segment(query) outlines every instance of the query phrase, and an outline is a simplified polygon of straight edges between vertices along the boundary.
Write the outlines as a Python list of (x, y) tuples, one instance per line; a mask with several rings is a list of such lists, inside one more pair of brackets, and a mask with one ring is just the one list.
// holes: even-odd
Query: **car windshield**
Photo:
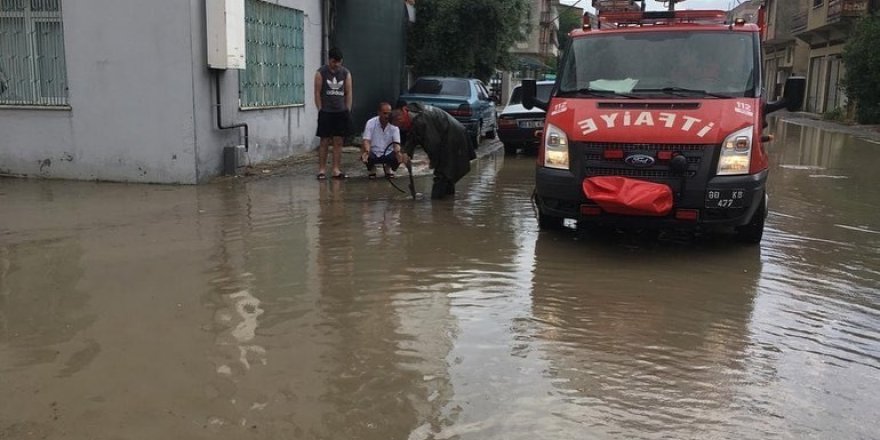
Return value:
[[(550, 94), (554, 85), (552, 84), (537, 84), (537, 98), (545, 102), (548, 102), (550, 98)], [(522, 104), (522, 90), (520, 86), (514, 88), (509, 101), (508, 105)]]
[(652, 31), (639, 33), (623, 33), (575, 39), (565, 55), (560, 74), (559, 93), (586, 93), (604, 97), (620, 96), (629, 98), (657, 94), (673, 97), (711, 96), (717, 98), (756, 96), (757, 73), (757, 42), (754, 34), (741, 32)]
[(431, 79), (421, 78), (416, 81), (414, 85), (410, 88), (409, 93), (414, 94), (444, 95), (451, 96), (470, 96), (470, 90), (468, 80), (458, 79)]

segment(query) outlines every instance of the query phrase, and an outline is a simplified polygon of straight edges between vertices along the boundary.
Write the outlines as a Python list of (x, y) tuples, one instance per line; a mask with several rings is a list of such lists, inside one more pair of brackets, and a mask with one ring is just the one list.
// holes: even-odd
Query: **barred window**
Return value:
[(60, 0), (0, 0), (0, 105), (21, 105), (64, 106), (68, 105), (67, 94), (67, 84)]
[(240, 104), (242, 108), (253, 108), (281, 106), (303, 105), (305, 96), (304, 67), (304, 12), (257, 0), (246, 0), (245, 5), (246, 69), (239, 72)]

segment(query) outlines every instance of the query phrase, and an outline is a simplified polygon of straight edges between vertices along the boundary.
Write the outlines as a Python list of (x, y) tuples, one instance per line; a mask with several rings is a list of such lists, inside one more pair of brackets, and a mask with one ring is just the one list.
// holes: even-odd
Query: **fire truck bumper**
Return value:
[(582, 188), (582, 178), (573, 174), (569, 171), (538, 167), (536, 173), (535, 203), (542, 215), (577, 220), (579, 224), (592, 223), (622, 227), (645, 228), (696, 228), (721, 229), (746, 225), (755, 214), (765, 215), (767, 211), (757, 212), (766, 197), (766, 182), (768, 174), (766, 170), (753, 175), (737, 176), (718, 176), (710, 178), (707, 182), (686, 182), (683, 188), (678, 180), (653, 182), (668, 184), (675, 195), (673, 207), (669, 215), (657, 217), (612, 214), (604, 211), (584, 195)]

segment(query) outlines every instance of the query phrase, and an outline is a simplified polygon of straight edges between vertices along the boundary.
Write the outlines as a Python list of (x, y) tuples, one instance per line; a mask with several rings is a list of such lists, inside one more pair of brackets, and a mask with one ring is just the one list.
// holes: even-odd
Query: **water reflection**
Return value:
[[(780, 166), (794, 169), (817, 170), (825, 170), (833, 166), (840, 156), (845, 145), (851, 138), (843, 133), (824, 130), (815, 127), (790, 123), (776, 117), (770, 129), (775, 134), (775, 140), (769, 145), (776, 163)], [(784, 147), (779, 149), (780, 145)]]
[(83, 310), (90, 297), (77, 286), (84, 274), (80, 262), (84, 252), (80, 243), (73, 239), (52, 239), (33, 242), (0, 245), (0, 353), (7, 353), (0, 357), (0, 371), (10, 371), (59, 361), (63, 363), (58, 374), (65, 376), (71, 375), (88, 364), (101, 349), (94, 341), (87, 341), (77, 345), (72, 351), (64, 354), (58, 350), (58, 345), (71, 341), (82, 330), (90, 326), (95, 320), (95, 316)]
[(765, 414), (768, 409), (762, 400), (741, 392), (745, 389), (758, 387), (748, 370), (749, 326), (761, 266), (759, 250), (748, 248), (726, 248), (721, 245), (677, 250), (665, 247), (626, 249), (615, 243), (582, 243), (560, 240), (543, 233), (536, 244), (533, 295), (534, 324), (533, 332), (550, 364), (545, 373), (558, 391), (560, 422), (575, 421), (595, 434), (633, 436), (665, 435), (680, 438), (711, 437), (727, 432), (743, 432), (743, 425), (753, 429), (746, 438), (762, 438), (775, 431), (773, 426), (765, 426), (755, 414)]
[[(743, 438), (874, 438), (880, 365), (880, 243), (876, 175), (868, 158), (876, 146), (792, 127), (772, 145), (771, 214), (762, 247), (742, 247), (724, 240), (587, 239), (566, 233), (539, 233), (530, 199), (535, 159), (497, 156), (480, 159), (452, 201), (412, 200), (383, 181), (360, 180), (315, 182), (311, 174), (191, 188), (126, 185), (18, 182), (0, 192), (4, 208), (0, 250), (0, 433), (0, 437), (92, 438), (98, 425), (113, 439), (173, 431), (187, 438), (529, 439), (534, 438)], [(417, 188), (430, 189), (430, 177), (419, 177)]]
[[(821, 231), (839, 224), (845, 227), (867, 229), (871, 231), (880, 231), (879, 217), (875, 215), (876, 201), (880, 199), (880, 186), (876, 182), (876, 171), (872, 157), (876, 155), (877, 146), (862, 139), (809, 126), (786, 123), (778, 119), (773, 126), (777, 139), (770, 144), (771, 163), (774, 167), (768, 184), (771, 196), (771, 203), (787, 214), (807, 220), (803, 225), (809, 227), (815, 225), (818, 235), (825, 235)], [(798, 232), (812, 236), (813, 229)], [(834, 235), (851, 236), (847, 232)], [(781, 198), (773, 197), (782, 194)]]

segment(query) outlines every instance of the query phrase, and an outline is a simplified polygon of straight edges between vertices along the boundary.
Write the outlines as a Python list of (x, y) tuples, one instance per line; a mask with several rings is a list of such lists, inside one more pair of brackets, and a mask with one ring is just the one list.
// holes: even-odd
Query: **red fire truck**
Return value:
[(537, 159), (535, 198), (541, 229), (561, 228), (565, 219), (576, 219), (579, 229), (597, 225), (639, 228), (688, 228), (733, 230), (742, 242), (760, 243), (769, 206), (765, 186), (768, 175), (768, 157), (764, 144), (772, 139), (763, 133), (766, 114), (784, 108), (794, 111), (802, 105), (805, 84), (804, 77), (788, 78), (781, 101), (765, 102), (762, 81), (760, 27), (740, 19), (729, 20), (725, 11), (637, 11), (599, 11), (597, 27), (585, 17), (583, 28), (571, 32), (571, 43), (561, 59), (553, 92), (547, 102), (534, 97), (534, 81), (523, 81), (524, 103), (547, 111)]

